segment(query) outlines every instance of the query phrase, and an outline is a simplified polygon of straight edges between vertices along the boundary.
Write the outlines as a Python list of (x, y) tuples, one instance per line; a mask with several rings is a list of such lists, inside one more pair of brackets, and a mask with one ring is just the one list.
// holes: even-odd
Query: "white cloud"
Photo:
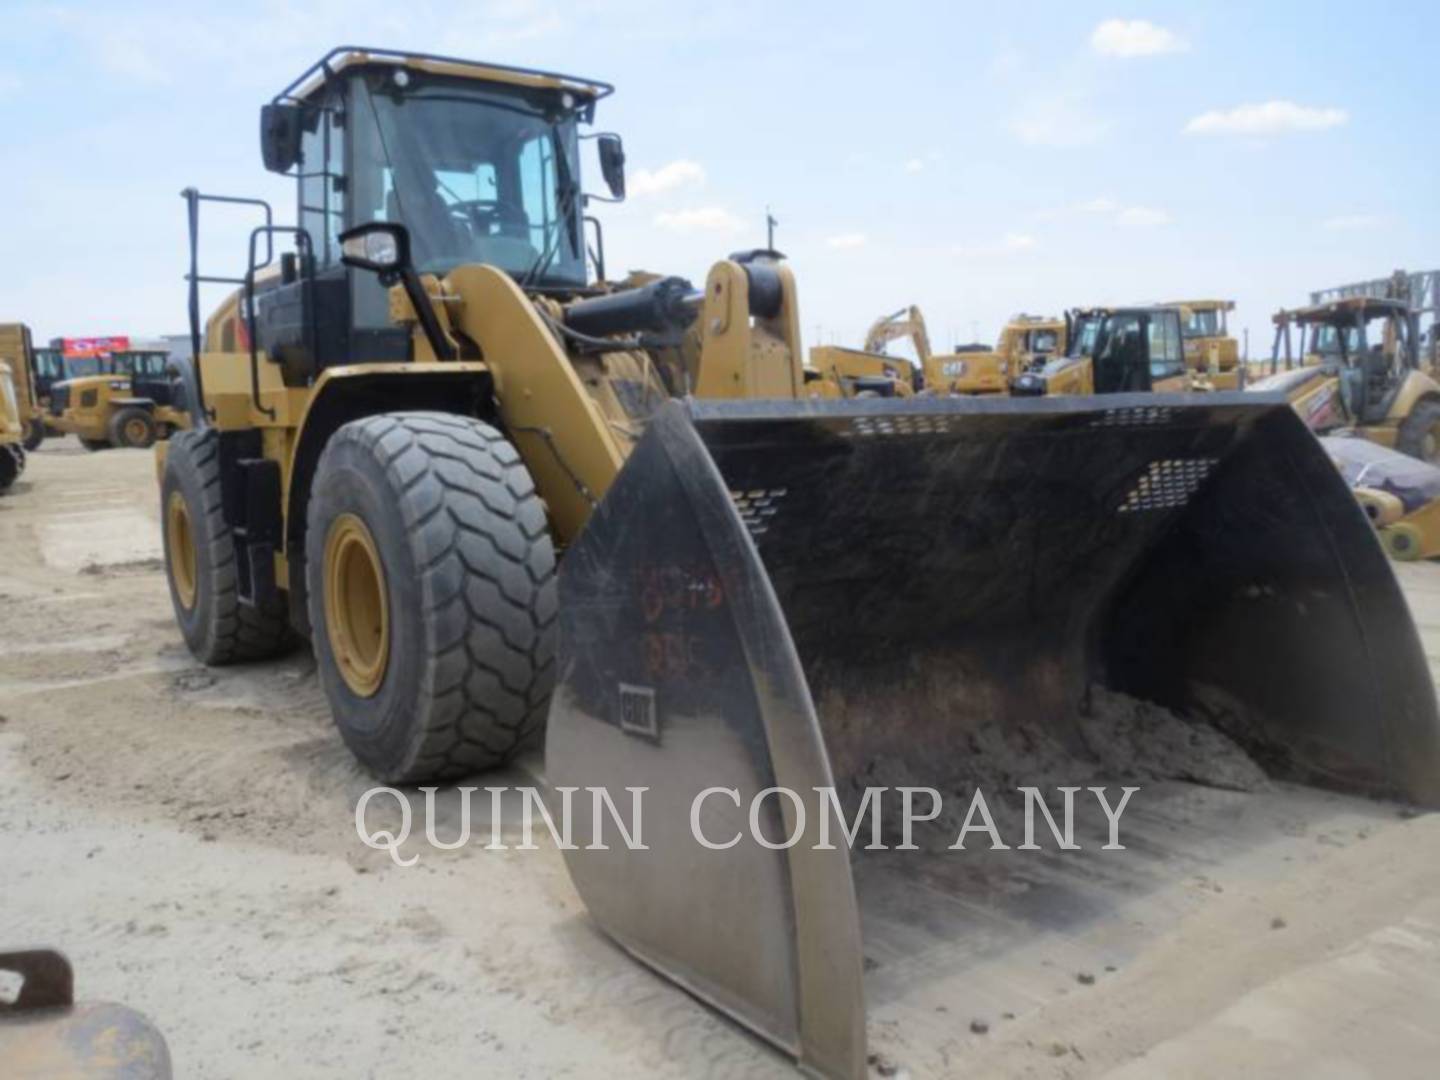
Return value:
[(686, 186), (703, 184), (706, 178), (705, 170), (695, 161), (680, 159), (666, 164), (654, 170), (638, 169), (627, 178), (627, 196), (642, 197), (659, 194)]
[(954, 254), (970, 257), (987, 257), (1015, 255), (1034, 249), (1037, 245), (1035, 238), (1026, 234), (1008, 233), (998, 241), (976, 245), (957, 245), (952, 250)]
[(1079, 213), (1094, 214), (1108, 214), (1113, 213), (1121, 209), (1119, 204), (1112, 198), (1100, 197), (1077, 204), (1075, 208)]
[(924, 170), (925, 166), (924, 160), (917, 158), (910, 158), (904, 164), (904, 171), (911, 174), (918, 173)]
[(1094, 51), (1103, 55), (1129, 58), (1187, 51), (1189, 44), (1169, 30), (1144, 20), (1109, 19), (1100, 23), (1091, 34), (1090, 43)]
[(1184, 129), (1187, 134), (1262, 136), (1292, 132), (1321, 130), (1343, 125), (1349, 121), (1347, 110), (1331, 107), (1310, 107), (1283, 100), (1273, 100), (1265, 103), (1240, 105), (1228, 110), (1211, 110), (1191, 119)]
[(1171, 220), (1170, 214), (1164, 210), (1140, 206), (1122, 208), (1115, 218), (1115, 223), (1120, 226), (1141, 227), (1149, 227), (1169, 224)]
[(826, 244), (830, 249), (848, 249), (862, 247), (867, 243), (868, 238), (866, 234), (857, 232), (834, 235), (826, 239)]
[(1386, 219), (1380, 215), (1362, 214), (1351, 214), (1334, 216), (1327, 219), (1321, 224), (1324, 229), (1334, 231), (1343, 231), (1369, 229), (1382, 225)]
[(1031, 98), (1009, 120), (1009, 129), (1018, 140), (1027, 145), (1050, 147), (1072, 147), (1092, 144), (1099, 141), (1109, 128), (1109, 124), (1090, 113), (1080, 102), (1066, 95)]
[(724, 208), (714, 206), (663, 212), (655, 215), (654, 224), (659, 228), (678, 233), (708, 232), (729, 233), (737, 232), (744, 228), (745, 222), (737, 216)]

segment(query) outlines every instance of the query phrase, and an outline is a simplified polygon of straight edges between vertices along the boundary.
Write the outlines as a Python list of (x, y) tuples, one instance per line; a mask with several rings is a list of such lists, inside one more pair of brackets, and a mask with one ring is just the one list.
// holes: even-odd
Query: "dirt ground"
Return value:
[[(267, 665), (208, 671), (191, 660), (174, 627), (161, 563), (152, 457), (141, 451), (84, 452), (73, 440), (53, 440), (34, 455), (27, 475), (0, 504), (0, 947), (54, 944), (70, 954), (82, 999), (126, 1001), (148, 1014), (168, 1036), (179, 1077), (361, 1077), (495, 1071), (504, 1076), (755, 1077), (796, 1075), (784, 1059), (620, 952), (588, 920), (555, 850), (430, 852), (406, 870), (356, 840), (354, 802), (370, 784), (334, 735), (307, 653)], [(1289, 865), (1230, 889), (1196, 881), (1193, 903), (1136, 961), (1085, 982), (1058, 971), (1044, 1007), (970, 1031), (970, 1016), (953, 1016), (943, 1055), (913, 1064), (878, 1016), (871, 1031), (885, 1074), (1064, 1077), (1121, 1076), (1432, 1076), (1440, 1034), (1440, 816), (1382, 811), (1362, 827), (1305, 832)], [(1434, 668), (1440, 668), (1440, 565), (1401, 567)], [(522, 768), (490, 784), (535, 782)]]

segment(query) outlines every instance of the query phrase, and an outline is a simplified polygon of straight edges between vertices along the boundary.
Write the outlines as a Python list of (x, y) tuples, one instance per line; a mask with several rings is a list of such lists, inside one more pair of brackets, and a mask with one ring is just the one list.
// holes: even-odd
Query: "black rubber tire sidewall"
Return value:
[[(144, 409), (132, 405), (120, 409), (111, 417), (108, 427), (111, 442), (115, 447), (146, 449), (153, 445), (156, 439), (156, 426), (153, 417)], [(147, 433), (142, 441), (136, 442), (127, 441), (125, 430), (128, 424), (136, 419), (144, 421)]]
[[(402, 692), (425, 682), (425, 637), (416, 556), (395, 505), (396, 498), (381, 462), (363, 444), (338, 439), (326, 452), (313, 485), (307, 525), (306, 570), (313, 644), (320, 678), (344, 739), (358, 758), (379, 775), (389, 778), (397, 764), (414, 761), (420, 735), (412, 714), (415, 702)], [(369, 530), (384, 568), (384, 586), (389, 617), (389, 652), (384, 679), (375, 694), (366, 698), (353, 693), (338, 671), (325, 621), (325, 543), (332, 522), (344, 512), (358, 516)]]

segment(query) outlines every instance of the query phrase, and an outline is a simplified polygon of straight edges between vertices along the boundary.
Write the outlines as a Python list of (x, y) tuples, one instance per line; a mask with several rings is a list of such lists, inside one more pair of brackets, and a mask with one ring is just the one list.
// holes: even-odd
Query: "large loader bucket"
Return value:
[[(851, 809), (862, 786), (933, 786), (948, 794), (965, 777), (1007, 787), (1089, 783), (1106, 751), (1087, 732), (1102, 699), (1151, 702), (1211, 733), (1192, 746), (1239, 748), (1287, 792), (1294, 783), (1440, 806), (1440, 728), (1428, 670), (1407, 607), (1365, 517), (1319, 446), (1280, 395), (1219, 393), (1202, 396), (1119, 395), (1106, 398), (670, 404), (657, 416), (562, 565), (560, 677), (549, 721), (546, 770), (554, 787), (604, 788), (627, 818), (631, 788), (643, 788), (643, 850), (630, 850), (612, 827), (593, 850), (592, 799), (577, 794), (569, 872), (598, 924), (628, 950), (827, 1077), (866, 1073), (866, 1013), (926, 1025), (968, 1023), (957, 996), (1015, 990), (1016, 977), (984, 982), (985, 965), (1056, 932), (1122, 954), (1127, 921), (1106, 914), (1137, 897), (1161, 895), (1183, 860), (1218, 858), (1224, 844), (1242, 844), (1255, 822), (1247, 775), (1193, 762), (1147, 772), (1108, 762), (1139, 789), (1128, 812), (1140, 834), (1127, 851), (1042, 853), (905, 850), (866, 851), (868, 828), (850, 850), (835, 823), (821, 848), (815, 788), (837, 788)], [(804, 821), (787, 797), (751, 798), (776, 785), (810, 797)], [(1152, 750), (1142, 729), (1134, 755)]]

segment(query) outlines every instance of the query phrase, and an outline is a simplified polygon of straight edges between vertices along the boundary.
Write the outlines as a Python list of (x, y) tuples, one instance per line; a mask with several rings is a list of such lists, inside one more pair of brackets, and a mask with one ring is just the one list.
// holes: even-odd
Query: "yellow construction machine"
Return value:
[(1242, 388), (1238, 342), (1228, 331), (1228, 313), (1234, 310), (1235, 304), (1230, 300), (1186, 300), (1170, 302), (1163, 306), (1175, 308), (1180, 314), (1186, 367), (1190, 372), (1204, 377), (1213, 390), (1230, 390)]
[(1275, 314), (1276, 335), (1268, 373), (1248, 386), (1251, 391), (1284, 393), (1308, 427), (1320, 435), (1348, 431), (1432, 464), (1440, 464), (1440, 383), (1420, 366), (1420, 349), (1415, 314), (1403, 301), (1356, 296)]
[(33, 451), (41, 444), (46, 432), (43, 403), (38, 389), (35, 356), (29, 328), (24, 323), (0, 324), (0, 360), (8, 364), (16, 391), (18, 412), (23, 432), (23, 446), (26, 451)]
[(0, 359), (0, 494), (9, 489), (24, 470), (26, 462), (26, 450), (24, 444), (26, 430), (21, 419), (20, 400), (13, 373), (8, 361)]
[(1051, 359), (1015, 376), (1009, 390), (1015, 396), (1086, 395), (1134, 392), (1181, 392), (1198, 388), (1186, 366), (1179, 310), (1165, 306), (1076, 308), (1066, 314), (1065, 350)]
[(169, 354), (163, 350), (124, 350), (97, 357), (94, 372), (74, 375), (51, 384), (48, 424), (60, 434), (75, 434), (88, 450), (125, 447), (146, 448), (189, 424), (189, 414), (171, 399), (172, 383), (169, 374)]
[[(1043, 362), (1064, 347), (1064, 322), (1019, 314), (1006, 325), (994, 350), (981, 345), (958, 346), (952, 354), (933, 353), (922, 310), (913, 305), (877, 319), (868, 332), (862, 350), (828, 346), (813, 347), (810, 352), (810, 366), (840, 389), (826, 396), (850, 397), (868, 391), (870, 396), (909, 396), (913, 389), (922, 389), (932, 395), (1005, 393), (1013, 376)], [(889, 342), (909, 339), (915, 358), (913, 370), (909, 362), (886, 355)], [(886, 379), (897, 385), (886, 388)]]
[[(1440, 728), (1424, 654), (1385, 556), (1339, 474), (1282, 398), (1245, 394), (812, 400), (806, 387), (794, 277), (773, 251), (718, 260), (700, 290), (673, 276), (612, 283), (587, 249), (579, 148), (608, 85), (591, 79), (436, 56), (344, 47), (303, 73), (261, 110), (264, 163), (296, 178), (299, 226), (276, 226), (265, 203), (237, 289), (201, 329), (196, 232), (206, 196), (190, 190), (192, 364), (177, 366), (176, 392), (195, 424), (156, 447), (166, 563), (175, 616), (192, 652), (209, 664), (262, 658), (307, 635), (341, 737), (374, 773), (390, 782), (461, 776), (502, 762), (544, 731), (546, 780), (552, 791), (643, 789), (643, 843), (564, 848), (568, 871), (598, 925), (626, 949), (825, 1077), (867, 1075), (867, 1003), (918, 1039), (946, 1006), (963, 1017), (978, 968), (1054, 932), (1123, 938), (1154, 883), (1153, 865), (1054, 866), (1020, 889), (996, 888), (945, 851), (872, 852), (817, 842), (823, 814), (802, 815), (773, 789), (858, 791), (892, 765), (932, 787), (951, 785), (994, 741), (1080, 747), (1080, 724), (1106, 693), (1127, 694), (1227, 734), (1284, 778), (1440, 805)], [(1200, 788), (1181, 782), (1136, 797), (1155, 823), (1142, 851), (1165, 853), (1183, 837), (1222, 835)], [(624, 194), (623, 148), (617, 135), (593, 136), (610, 194)], [(603, 820), (598, 800), (566, 797), (576, 838), (592, 838)], [(1186, 826), (1164, 825), (1169, 796), (1184, 796)], [(1095, 370), (1131, 363), (1130, 340)], [(918, 1072), (944, 1071), (935, 1050)]]

